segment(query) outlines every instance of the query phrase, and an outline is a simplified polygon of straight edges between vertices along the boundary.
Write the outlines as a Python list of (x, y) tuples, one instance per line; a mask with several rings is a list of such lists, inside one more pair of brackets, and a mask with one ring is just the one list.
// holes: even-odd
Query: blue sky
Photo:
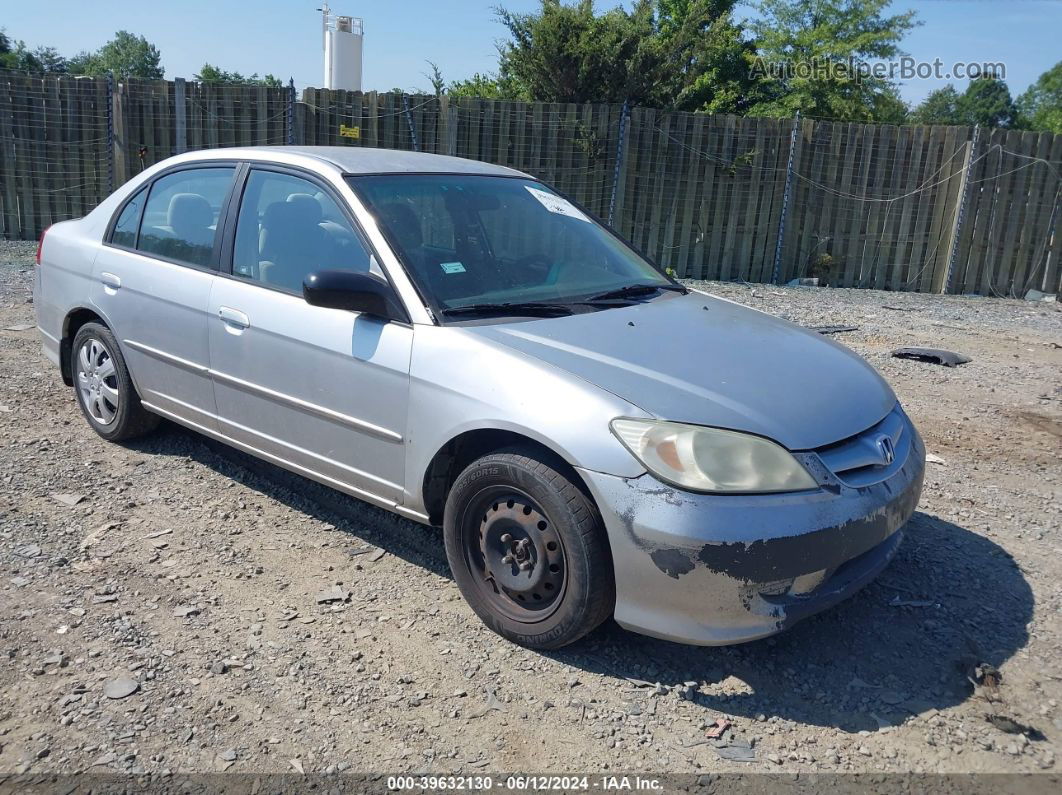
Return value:
[[(30, 46), (52, 45), (65, 54), (98, 47), (121, 28), (143, 34), (161, 49), (167, 77), (191, 77), (206, 60), (227, 70), (293, 77), (298, 87), (321, 84), (322, 63), (319, 4), (313, 0), (257, 0), (250, 2), (187, 0), (180, 2), (129, 0), (0, 0), (0, 23), (13, 38), (26, 40)], [(447, 79), (464, 78), (477, 71), (491, 71), (496, 64), (495, 42), (504, 32), (492, 11), (494, 0), (333, 0), (333, 11), (365, 18), (365, 89), (427, 88), (426, 58), (438, 63)], [(895, 0), (893, 10), (915, 8), (924, 24), (907, 37), (903, 48), (918, 60), (930, 61), (938, 57), (948, 66), (956, 61), (1003, 62), (1007, 65), (1007, 80), (1015, 96), (1061, 58), (1062, 0)], [(913, 80), (900, 88), (905, 100), (916, 102), (948, 81)], [(499, 0), (514, 12), (538, 7), (537, 0)], [(599, 9), (611, 6), (614, 0), (598, 0)]]

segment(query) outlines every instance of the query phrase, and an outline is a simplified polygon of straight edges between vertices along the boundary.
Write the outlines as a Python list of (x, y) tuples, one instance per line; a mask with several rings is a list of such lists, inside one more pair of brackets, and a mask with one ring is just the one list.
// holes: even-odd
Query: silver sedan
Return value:
[(440, 526), (453, 576), (472, 608), (492, 630), (526, 647), (555, 648), (576, 641), (609, 617), (637, 632), (694, 644), (728, 644), (767, 636), (852, 594), (888, 565), (919, 498), (924, 470), (923, 442), (888, 386), (862, 358), (813, 332), (675, 283), (583, 209), (538, 180), (514, 170), (456, 158), (357, 147), (216, 149), (177, 156), (144, 171), (83, 218), (56, 224), (41, 238), (34, 299), (45, 353), (61, 370), (91, 428), (115, 443), (149, 432), (164, 418), (415, 521)]

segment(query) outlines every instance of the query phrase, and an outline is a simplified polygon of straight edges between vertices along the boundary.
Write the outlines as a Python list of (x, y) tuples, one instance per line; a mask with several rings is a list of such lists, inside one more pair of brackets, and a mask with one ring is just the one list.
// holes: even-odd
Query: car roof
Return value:
[(463, 158), (409, 151), (353, 146), (261, 146), (211, 149), (185, 153), (173, 159), (185, 162), (219, 159), (258, 160), (296, 165), (307, 165), (306, 158), (330, 165), (346, 174), (417, 173), (437, 173), (514, 176), (528, 176), (522, 172), (509, 168)]

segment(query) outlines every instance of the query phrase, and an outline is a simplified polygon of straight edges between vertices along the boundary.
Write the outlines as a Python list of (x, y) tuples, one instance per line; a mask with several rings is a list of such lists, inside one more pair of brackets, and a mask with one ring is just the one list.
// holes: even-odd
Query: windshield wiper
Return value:
[(584, 301), (591, 302), (625, 298), (649, 294), (658, 291), (674, 291), (685, 294), (689, 291), (682, 285), (668, 283), (666, 284), (633, 284), (594, 295)]
[(501, 303), (479, 303), (442, 309), (441, 314), (448, 316), (475, 315), (523, 315), (552, 317), (570, 315), (574, 312), (569, 305), (564, 304), (540, 302), (503, 302)]

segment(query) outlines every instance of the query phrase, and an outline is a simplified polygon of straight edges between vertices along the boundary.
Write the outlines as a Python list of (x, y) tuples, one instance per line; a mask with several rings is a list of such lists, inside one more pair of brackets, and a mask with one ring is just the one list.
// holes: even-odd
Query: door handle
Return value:
[(248, 328), (250, 324), (249, 319), (245, 313), (225, 306), (221, 306), (218, 313), (221, 320), (227, 324), (242, 329)]
[(115, 290), (119, 289), (121, 286), (121, 279), (115, 274), (108, 272), (100, 272), (100, 282), (106, 287)]

